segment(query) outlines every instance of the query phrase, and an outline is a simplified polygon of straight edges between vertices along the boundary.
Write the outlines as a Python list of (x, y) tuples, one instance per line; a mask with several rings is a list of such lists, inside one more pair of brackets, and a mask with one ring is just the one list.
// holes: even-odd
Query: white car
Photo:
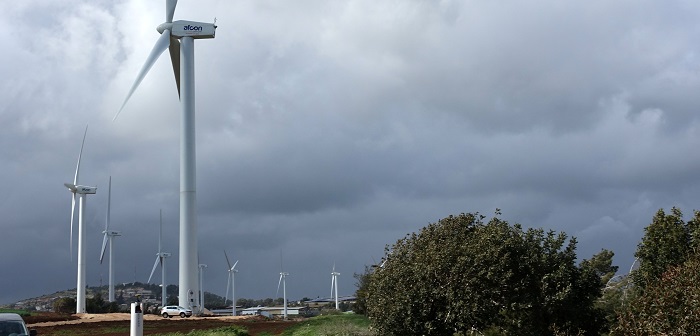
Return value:
[(162, 308), (161, 309), (160, 313), (164, 318), (168, 318), (174, 316), (178, 316), (178, 314), (181, 318), (190, 317), (192, 314), (192, 310), (186, 309), (182, 307), (178, 306), (166, 306)]
[(27, 335), (32, 336), (37, 335), (36, 330), (28, 330), (21, 316), (15, 313), (0, 313), (0, 335), (17, 336), (25, 336)]

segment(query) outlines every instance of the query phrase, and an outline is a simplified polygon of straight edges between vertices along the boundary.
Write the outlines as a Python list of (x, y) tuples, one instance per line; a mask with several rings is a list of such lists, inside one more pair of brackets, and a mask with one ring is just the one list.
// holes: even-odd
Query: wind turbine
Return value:
[(335, 271), (335, 264), (334, 262), (333, 269), (333, 270), (331, 274), (332, 275), (331, 288), (331, 295), (332, 299), (334, 296), (335, 300), (335, 309), (339, 311), (338, 291), (338, 287), (337, 277), (341, 274)]
[(179, 270), (179, 305), (191, 309), (193, 305), (200, 306), (192, 300), (188, 300), (193, 290), (199, 288), (197, 276), (198, 260), (197, 247), (196, 176), (195, 125), (194, 49), (194, 39), (214, 38), (216, 27), (215, 23), (208, 23), (179, 20), (172, 22), (177, 0), (166, 0), (166, 22), (159, 25), (156, 30), (161, 34), (137, 77), (121, 107), (113, 119), (121, 112), (131, 96), (160, 55), (168, 48), (169, 51), (181, 104), (180, 175), (180, 207)]
[(224, 303), (226, 304), (229, 285), (231, 285), (232, 303), (232, 316), (236, 316), (236, 311), (235, 288), (235, 274), (239, 271), (235, 268), (239, 260), (237, 260), (232, 266), (225, 250), (224, 251), (225, 255), (228, 266), (228, 277), (227, 286)]
[(97, 188), (83, 185), (79, 185), (79, 168), (88, 127), (86, 126), (82, 142), (77, 164), (73, 183), (63, 183), (72, 193), (71, 217), (70, 230), (70, 253), (72, 259), (72, 246), (74, 213), (77, 195), (79, 206), (78, 219), (78, 261), (76, 295), (76, 313), (86, 313), (86, 262), (85, 241), (84, 226), (83, 224), (85, 216), (86, 195), (91, 194), (95, 194)]
[(161, 279), (162, 295), (162, 307), (166, 306), (167, 300), (167, 293), (166, 270), (165, 259), (171, 256), (171, 253), (163, 252), (161, 243), (162, 239), (162, 210), (160, 210), (160, 227), (158, 243), (158, 252), (156, 255), (156, 259), (147, 283), (149, 283), (156, 269), (159, 264), (161, 265), (161, 271), (162, 275)]
[(113, 238), (121, 235), (121, 233), (117, 231), (113, 231), (109, 229), (110, 223), (110, 217), (111, 195), (111, 175), (109, 179), (108, 199), (106, 219), (105, 229), (103, 232), (103, 242), (100, 257), (100, 263), (102, 264), (108, 241), (109, 243), (109, 270), (108, 301), (111, 302), (115, 302), (114, 281), (114, 274), (113, 270), (114, 256)]
[(283, 316), (286, 321), (287, 317), (287, 308), (286, 287), (286, 278), (289, 274), (288, 272), (284, 272), (283, 269), (283, 265), (282, 252), (280, 252), (280, 261), (281, 259), (280, 267), (281, 273), (280, 271), (280, 276), (278, 284), (276, 296), (278, 296), (279, 292), (280, 284), (282, 285), (283, 291), (284, 311)]

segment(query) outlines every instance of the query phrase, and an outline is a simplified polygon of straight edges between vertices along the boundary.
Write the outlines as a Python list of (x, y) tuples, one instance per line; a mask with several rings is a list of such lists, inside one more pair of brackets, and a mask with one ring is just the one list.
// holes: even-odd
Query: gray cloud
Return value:
[[(226, 278), (223, 249), (239, 261), (240, 296), (258, 298), (275, 295), (282, 251), (290, 298), (326, 296), (332, 263), (342, 274), (339, 287), (344, 295), (354, 292), (352, 274), (381, 257), (385, 245), (452, 213), (479, 211), (489, 216), (498, 207), (507, 221), (564, 231), (579, 238), (579, 258), (588, 258), (602, 248), (614, 250), (622, 270), (632, 263), (634, 249), (656, 209), (678, 205), (688, 214), (698, 205), (698, 116), (697, 5), (685, 2), (597, 1), (564, 5), (553, 0), (516, 4), (457, 1), (344, 1), (340, 2), (182, 1), (178, 5), (175, 18), (218, 22), (217, 38), (196, 42), (199, 244), (201, 261), (208, 264), (204, 289), (223, 294)], [(69, 252), (70, 195), (61, 184), (72, 179), (84, 126), (90, 124), (80, 180), (98, 187), (98, 194), (88, 198), (88, 251), (95, 261), (88, 266), (88, 284), (97, 285), (107, 277), (107, 267), (97, 262), (104, 220), (108, 177), (113, 177), (112, 224), (124, 234), (117, 239), (117, 282), (146, 281), (155, 256), (159, 209), (164, 209), (165, 247), (175, 254), (169, 261), (169, 282), (176, 283), (179, 174), (179, 106), (168, 59), (158, 61), (115, 123), (111, 121), (156, 39), (155, 27), (163, 20), (163, 4), (134, 1), (33, 1), (0, 4), (0, 29), (8, 32), (0, 58), (0, 124), (0, 175), (7, 192), (0, 197), (1, 227), (5, 238), (0, 254), (8, 256), (0, 264), (3, 269), (16, 269), (24, 281), (0, 279), (0, 304), (75, 286), (76, 265)]]

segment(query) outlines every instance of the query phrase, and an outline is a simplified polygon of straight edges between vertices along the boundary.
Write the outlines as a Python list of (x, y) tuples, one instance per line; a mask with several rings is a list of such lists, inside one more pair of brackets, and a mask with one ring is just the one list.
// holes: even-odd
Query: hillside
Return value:
[[(136, 282), (121, 284), (115, 286), (115, 300), (123, 310), (128, 310), (128, 304), (136, 300), (136, 295), (140, 295), (142, 301), (147, 304), (159, 305), (161, 301), (161, 286)], [(58, 299), (67, 297), (76, 298), (76, 288), (53, 293), (33, 298), (21, 300), (14, 303), (3, 306), (3, 308), (20, 309), (32, 311), (53, 311), (53, 302)], [(215, 294), (205, 292), (204, 302), (207, 307), (220, 306), (224, 306), (224, 298)], [(88, 287), (86, 293), (87, 298), (93, 298), (98, 294), (106, 300), (108, 296), (108, 286), (102, 286), (100, 287)], [(168, 285), (166, 290), (169, 302), (174, 301), (178, 293), (178, 289), (176, 285)]]

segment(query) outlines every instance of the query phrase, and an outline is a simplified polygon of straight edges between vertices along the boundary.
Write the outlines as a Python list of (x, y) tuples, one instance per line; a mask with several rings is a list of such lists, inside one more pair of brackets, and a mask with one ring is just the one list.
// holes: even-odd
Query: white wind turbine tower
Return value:
[(84, 224), (86, 201), (86, 194), (95, 194), (97, 188), (88, 186), (79, 185), (79, 171), (81, 159), (88, 127), (86, 127), (82, 142), (77, 164), (73, 183), (63, 183), (72, 193), (71, 219), (70, 228), (70, 253), (72, 259), (72, 246), (74, 213), (77, 195), (78, 199), (79, 207), (78, 220), (78, 264), (77, 275), (76, 298), (76, 313), (86, 313), (86, 260)]
[(334, 296), (335, 300), (335, 309), (339, 311), (338, 291), (338, 287), (337, 277), (341, 274), (335, 271), (335, 264), (334, 262), (333, 269), (331, 275), (332, 275), (331, 290), (331, 295), (332, 299)]
[(216, 27), (215, 23), (206, 23), (180, 20), (172, 22), (177, 0), (166, 0), (166, 22), (158, 26), (157, 31), (161, 34), (136, 79), (119, 111), (114, 118), (116, 118), (147, 73), (161, 54), (168, 48), (169, 51), (182, 108), (181, 112), (180, 167), (180, 207), (179, 270), (179, 304), (184, 307), (192, 308), (199, 303), (188, 299), (193, 290), (199, 289), (197, 275), (198, 268), (196, 194), (196, 162), (195, 139), (195, 97), (194, 74), (194, 39), (214, 38)]
[(236, 311), (235, 288), (235, 274), (239, 271), (235, 268), (239, 260), (237, 260), (232, 266), (225, 250), (224, 251), (225, 255), (228, 266), (228, 273), (227, 288), (226, 290), (224, 304), (226, 303), (227, 299), (229, 284), (231, 288), (232, 308), (232, 316), (236, 316)]
[(199, 263), (201, 264), (198, 265), (199, 269), (199, 283), (200, 287), (199, 289), (201, 306), (200, 307), (200, 314), (203, 314), (205, 309), (204, 304), (204, 296), (203, 281), (203, 277), (204, 269), (208, 267), (206, 264)]
[(109, 243), (109, 274), (108, 297), (108, 302), (115, 302), (114, 281), (114, 273), (113, 269), (114, 259), (114, 253), (113, 237), (121, 236), (121, 232), (110, 230), (110, 217), (111, 195), (111, 175), (109, 180), (108, 199), (106, 219), (105, 229), (103, 232), (103, 242), (100, 257), (100, 264), (103, 261), (108, 241)]
[(160, 226), (158, 244), (158, 251), (156, 259), (147, 283), (149, 283), (159, 263), (161, 267), (161, 271), (162, 303), (162, 307), (166, 306), (167, 302), (167, 293), (166, 270), (165, 259), (171, 256), (171, 253), (163, 252), (162, 249), (162, 209), (160, 212)]

